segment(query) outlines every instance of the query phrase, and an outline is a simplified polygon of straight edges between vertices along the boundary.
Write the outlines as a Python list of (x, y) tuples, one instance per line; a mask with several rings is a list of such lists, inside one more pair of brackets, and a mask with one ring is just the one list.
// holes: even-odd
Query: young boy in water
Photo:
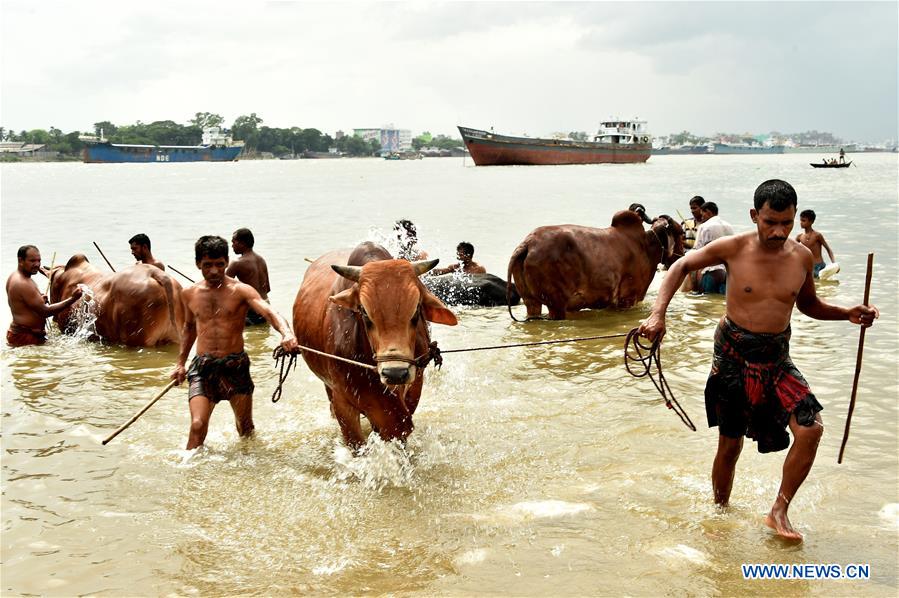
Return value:
[(800, 222), (803, 232), (796, 236), (796, 240), (806, 246), (812, 253), (814, 262), (813, 269), (814, 278), (819, 278), (819, 273), (826, 265), (823, 260), (822, 251), (822, 247), (826, 250), (832, 263), (836, 262), (834, 254), (821, 233), (813, 229), (813, 225), (816, 219), (816, 215), (814, 210), (805, 210), (800, 213)]
[[(244, 349), (244, 330), (247, 311), (251, 309), (263, 316), (282, 336), (281, 347), (291, 353), (298, 351), (297, 341), (287, 322), (265, 302), (254, 288), (226, 275), (228, 263), (228, 244), (223, 238), (215, 236), (203, 236), (195, 243), (195, 259), (204, 279), (184, 290), (181, 296), (185, 314), (179, 357), (171, 377), (179, 386), (186, 378), (189, 382), (188, 403), (191, 419), (187, 450), (196, 448), (204, 443), (211, 414), (217, 403), (223, 400), (229, 402), (234, 413), (237, 430), (240, 436), (248, 436), (253, 432), (252, 401), (254, 385), (250, 375), (250, 360)], [(187, 359), (195, 340), (197, 345), (195, 358), (187, 369)]]

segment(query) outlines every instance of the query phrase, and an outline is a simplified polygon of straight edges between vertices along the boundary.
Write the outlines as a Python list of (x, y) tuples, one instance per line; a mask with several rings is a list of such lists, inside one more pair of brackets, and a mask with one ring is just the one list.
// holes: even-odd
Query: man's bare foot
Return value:
[(788, 518), (786, 510), (775, 506), (765, 518), (766, 525), (774, 530), (776, 534), (787, 540), (800, 541), (804, 540), (802, 534), (795, 530), (792, 526)]

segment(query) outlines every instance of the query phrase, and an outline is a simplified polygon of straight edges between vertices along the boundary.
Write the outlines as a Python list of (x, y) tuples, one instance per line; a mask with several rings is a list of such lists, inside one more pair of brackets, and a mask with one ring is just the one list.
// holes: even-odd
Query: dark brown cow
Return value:
[(683, 254), (682, 228), (669, 216), (660, 216), (653, 221), (650, 230), (645, 230), (639, 213), (627, 210), (614, 214), (611, 227), (602, 229), (573, 225), (564, 225), (540, 227), (531, 232), (513, 252), (508, 268), (508, 281), (514, 283), (527, 309), (528, 318), (540, 317), (542, 305), (547, 306), (551, 320), (565, 319), (567, 313), (587, 308), (630, 307), (643, 299), (660, 262), (668, 266)]
[[(138, 264), (113, 273), (102, 272), (92, 265), (83, 254), (76, 254), (62, 267), (54, 268), (51, 273), (50, 296), (51, 303), (56, 297), (67, 297), (78, 284), (83, 284), (93, 291), (93, 303), (92, 312), (97, 315), (96, 324), (97, 340), (115, 344), (146, 347), (179, 342), (181, 329), (184, 319), (180, 284), (157, 267), (147, 264)], [(89, 296), (86, 294), (70, 308), (55, 316), (54, 320), (62, 332), (71, 332), (75, 325), (72, 319), (73, 310), (78, 309)]]
[(344, 439), (349, 446), (358, 447), (365, 441), (360, 424), (360, 414), (365, 416), (383, 440), (404, 439), (413, 431), (412, 416), (420, 399), (423, 383), (423, 369), (414, 363), (417, 358), (428, 353), (430, 339), (427, 321), (454, 326), (458, 322), (453, 313), (423, 286), (418, 277), (435, 266), (438, 260), (414, 262), (393, 259), (383, 247), (370, 243), (363, 243), (353, 250), (335, 251), (324, 255), (310, 265), (295, 300), (293, 311), (293, 325), (299, 344), (331, 354), (377, 366), (377, 372), (304, 351), (303, 356), (310, 369), (324, 382), (332, 413), (339, 423)]

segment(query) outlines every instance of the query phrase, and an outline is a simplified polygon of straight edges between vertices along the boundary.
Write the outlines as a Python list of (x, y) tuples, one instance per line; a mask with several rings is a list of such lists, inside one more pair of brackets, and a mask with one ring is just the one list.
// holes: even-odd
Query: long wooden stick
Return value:
[(97, 249), (110, 268), (113, 272), (116, 272), (115, 268), (112, 265), (105, 255), (96, 242), (92, 242)]
[[(842, 463), (843, 455), (848, 439), (852, 415), (855, 405), (857, 391), (862, 363), (866, 327), (861, 327), (857, 353), (857, 359), (847, 417), (841, 446), (838, 458), (838, 464)], [(869, 253), (867, 260), (867, 267), (864, 296), (864, 305), (869, 306), (870, 289), (872, 278), (874, 253)]]
[(170, 265), (166, 266), (176, 273), (180, 275), (192, 283), (196, 282), (191, 278), (174, 267)]
[(127, 422), (101, 442), (105, 445), (130, 426), (154, 404), (166, 394), (169, 390), (175, 386), (175, 380), (171, 380), (167, 386), (148, 403)]
[(54, 251), (52, 255), (50, 267), (48, 271), (47, 277), (48, 281), (44, 295), (48, 295), (50, 288), (51, 281), (50, 277), (50, 273), (55, 265), (56, 252)]

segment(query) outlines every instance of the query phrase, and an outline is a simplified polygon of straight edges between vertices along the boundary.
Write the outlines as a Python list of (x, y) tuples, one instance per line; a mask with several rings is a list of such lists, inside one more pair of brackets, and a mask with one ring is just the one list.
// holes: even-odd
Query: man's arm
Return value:
[(455, 263), (443, 268), (430, 270), (430, 275), (437, 276), (454, 272), (459, 269), (460, 263)]
[(176, 381), (176, 385), (180, 385), (186, 377), (186, 371), (185, 366), (191, 349), (197, 337), (196, 321), (193, 313), (189, 307), (189, 292), (185, 291), (181, 295), (184, 317), (184, 323), (182, 327), (179, 356), (176, 366), (170, 377)]
[(257, 291), (248, 285), (243, 285), (243, 291), (250, 309), (263, 316), (269, 323), (274, 328), (282, 335), (281, 348), (290, 353), (296, 353), (299, 349), (296, 337), (285, 319), (273, 309), (269, 303), (263, 300)]
[(670, 301), (688, 273), (694, 271), (711, 266), (726, 263), (726, 258), (737, 247), (738, 237), (722, 237), (700, 249), (695, 249), (689, 252), (686, 256), (679, 259), (669, 268), (660, 288), (650, 316), (639, 328), (639, 334), (653, 340), (660, 338), (665, 335), (665, 314)]
[(879, 317), (879, 310), (874, 306), (857, 305), (851, 308), (843, 307), (824, 302), (817, 296), (812, 271), (808, 270), (803, 284), (797, 296), (796, 305), (801, 312), (812, 318), (820, 320), (848, 320), (853, 323), (868, 327), (872, 325), (874, 320)]
[(823, 235), (819, 236), (822, 247), (826, 250), (831, 261), (832, 264), (836, 262), (834, 254), (825, 239)]
[(58, 314), (68, 308), (78, 300), (82, 295), (82, 291), (79, 287), (74, 290), (71, 296), (64, 300), (53, 304), (47, 304), (37, 287), (29, 283), (22, 283), (18, 285), (19, 297), (24, 305), (28, 310), (45, 318)]

